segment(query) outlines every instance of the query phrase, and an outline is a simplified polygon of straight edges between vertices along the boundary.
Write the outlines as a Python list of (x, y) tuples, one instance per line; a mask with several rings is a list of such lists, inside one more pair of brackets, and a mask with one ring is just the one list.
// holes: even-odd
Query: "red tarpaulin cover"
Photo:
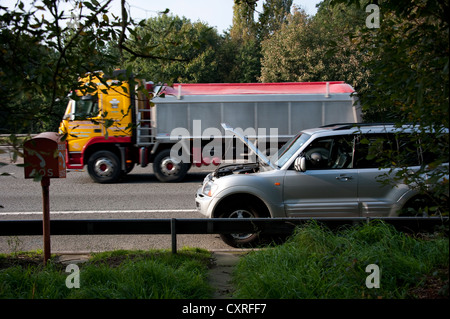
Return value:
[(217, 83), (185, 84), (174, 84), (173, 87), (166, 87), (164, 93), (168, 95), (179, 95), (179, 86), (181, 85), (181, 95), (220, 95), (255, 94), (327, 94), (327, 83), (329, 83), (328, 94), (347, 93), (353, 93), (354, 89), (348, 84), (342, 81), (335, 81), (333, 82), (305, 82), (265, 83)]

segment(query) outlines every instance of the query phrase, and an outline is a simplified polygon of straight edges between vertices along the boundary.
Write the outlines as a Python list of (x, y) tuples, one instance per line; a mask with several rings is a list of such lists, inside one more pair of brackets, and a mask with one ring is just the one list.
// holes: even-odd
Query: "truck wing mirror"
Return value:
[(294, 166), (295, 170), (299, 172), (305, 172), (306, 170), (306, 158), (304, 156), (300, 156), (295, 159)]

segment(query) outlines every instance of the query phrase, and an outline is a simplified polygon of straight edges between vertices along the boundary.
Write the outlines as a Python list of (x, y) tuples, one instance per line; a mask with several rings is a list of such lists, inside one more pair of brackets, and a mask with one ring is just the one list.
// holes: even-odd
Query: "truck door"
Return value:
[(284, 183), (284, 202), (286, 215), (290, 217), (328, 217), (359, 216), (357, 192), (358, 177), (357, 170), (353, 168), (353, 151), (354, 147), (353, 136), (348, 135), (344, 136), (335, 136), (319, 138), (311, 142), (309, 146), (305, 149), (304, 154), (307, 160), (307, 170), (304, 172), (298, 172), (293, 167), (286, 172)]
[(100, 100), (101, 102), (100, 107), (102, 118), (102, 129), (104, 134), (110, 136), (127, 136), (131, 135), (130, 122), (131, 124), (132, 119), (129, 94), (122, 92), (120, 87), (114, 87), (108, 91), (108, 94), (99, 93)]

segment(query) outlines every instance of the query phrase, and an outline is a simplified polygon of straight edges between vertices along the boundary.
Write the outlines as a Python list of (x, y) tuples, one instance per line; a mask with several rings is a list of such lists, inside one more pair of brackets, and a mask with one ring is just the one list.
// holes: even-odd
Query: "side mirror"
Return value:
[(299, 172), (305, 172), (306, 170), (306, 158), (302, 156), (299, 156), (299, 157), (295, 159), (294, 166), (295, 170)]

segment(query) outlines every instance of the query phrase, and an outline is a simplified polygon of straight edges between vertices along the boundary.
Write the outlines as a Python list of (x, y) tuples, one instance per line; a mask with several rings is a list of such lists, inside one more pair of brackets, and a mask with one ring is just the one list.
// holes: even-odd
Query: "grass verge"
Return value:
[[(92, 258), (88, 261), (79, 265), (79, 278), (80, 288), (68, 288), (65, 283), (70, 272), (66, 272), (66, 265), (50, 260), (46, 267), (42, 266), (42, 253), (29, 254), (24, 258), (22, 254), (15, 254), (16, 264), (10, 265), (15, 260), (9, 255), (0, 255), (0, 265), (5, 265), (7, 260), (7, 267), (3, 266), (0, 270), (0, 298), (17, 299), (94, 299), (189, 299), (193, 298), (197, 299), (210, 298), (212, 292), (207, 280), (208, 266), (210, 262), (211, 255), (207, 250), (186, 248), (179, 250), (177, 255), (165, 250), (143, 251), (116, 251), (93, 254)], [(20, 259), (26, 259), (28, 263), (21, 263)]]
[[(233, 298), (312, 299), (324, 298), (331, 299), (381, 298), (418, 298), (413, 292), (424, 283), (426, 276), (440, 269), (449, 269), (449, 239), (441, 235), (427, 238), (415, 238), (397, 231), (392, 227), (381, 222), (374, 222), (368, 225), (354, 226), (334, 233), (316, 223), (312, 223), (300, 228), (296, 232), (285, 244), (260, 251), (253, 252), (241, 259), (233, 274), (233, 280), (236, 290)], [(366, 272), (366, 267), (372, 263), (378, 266), (380, 275), (379, 279), (380, 287), (369, 289), (366, 285), (366, 278), (374, 272)], [(446, 297), (448, 298), (448, 272)]]

